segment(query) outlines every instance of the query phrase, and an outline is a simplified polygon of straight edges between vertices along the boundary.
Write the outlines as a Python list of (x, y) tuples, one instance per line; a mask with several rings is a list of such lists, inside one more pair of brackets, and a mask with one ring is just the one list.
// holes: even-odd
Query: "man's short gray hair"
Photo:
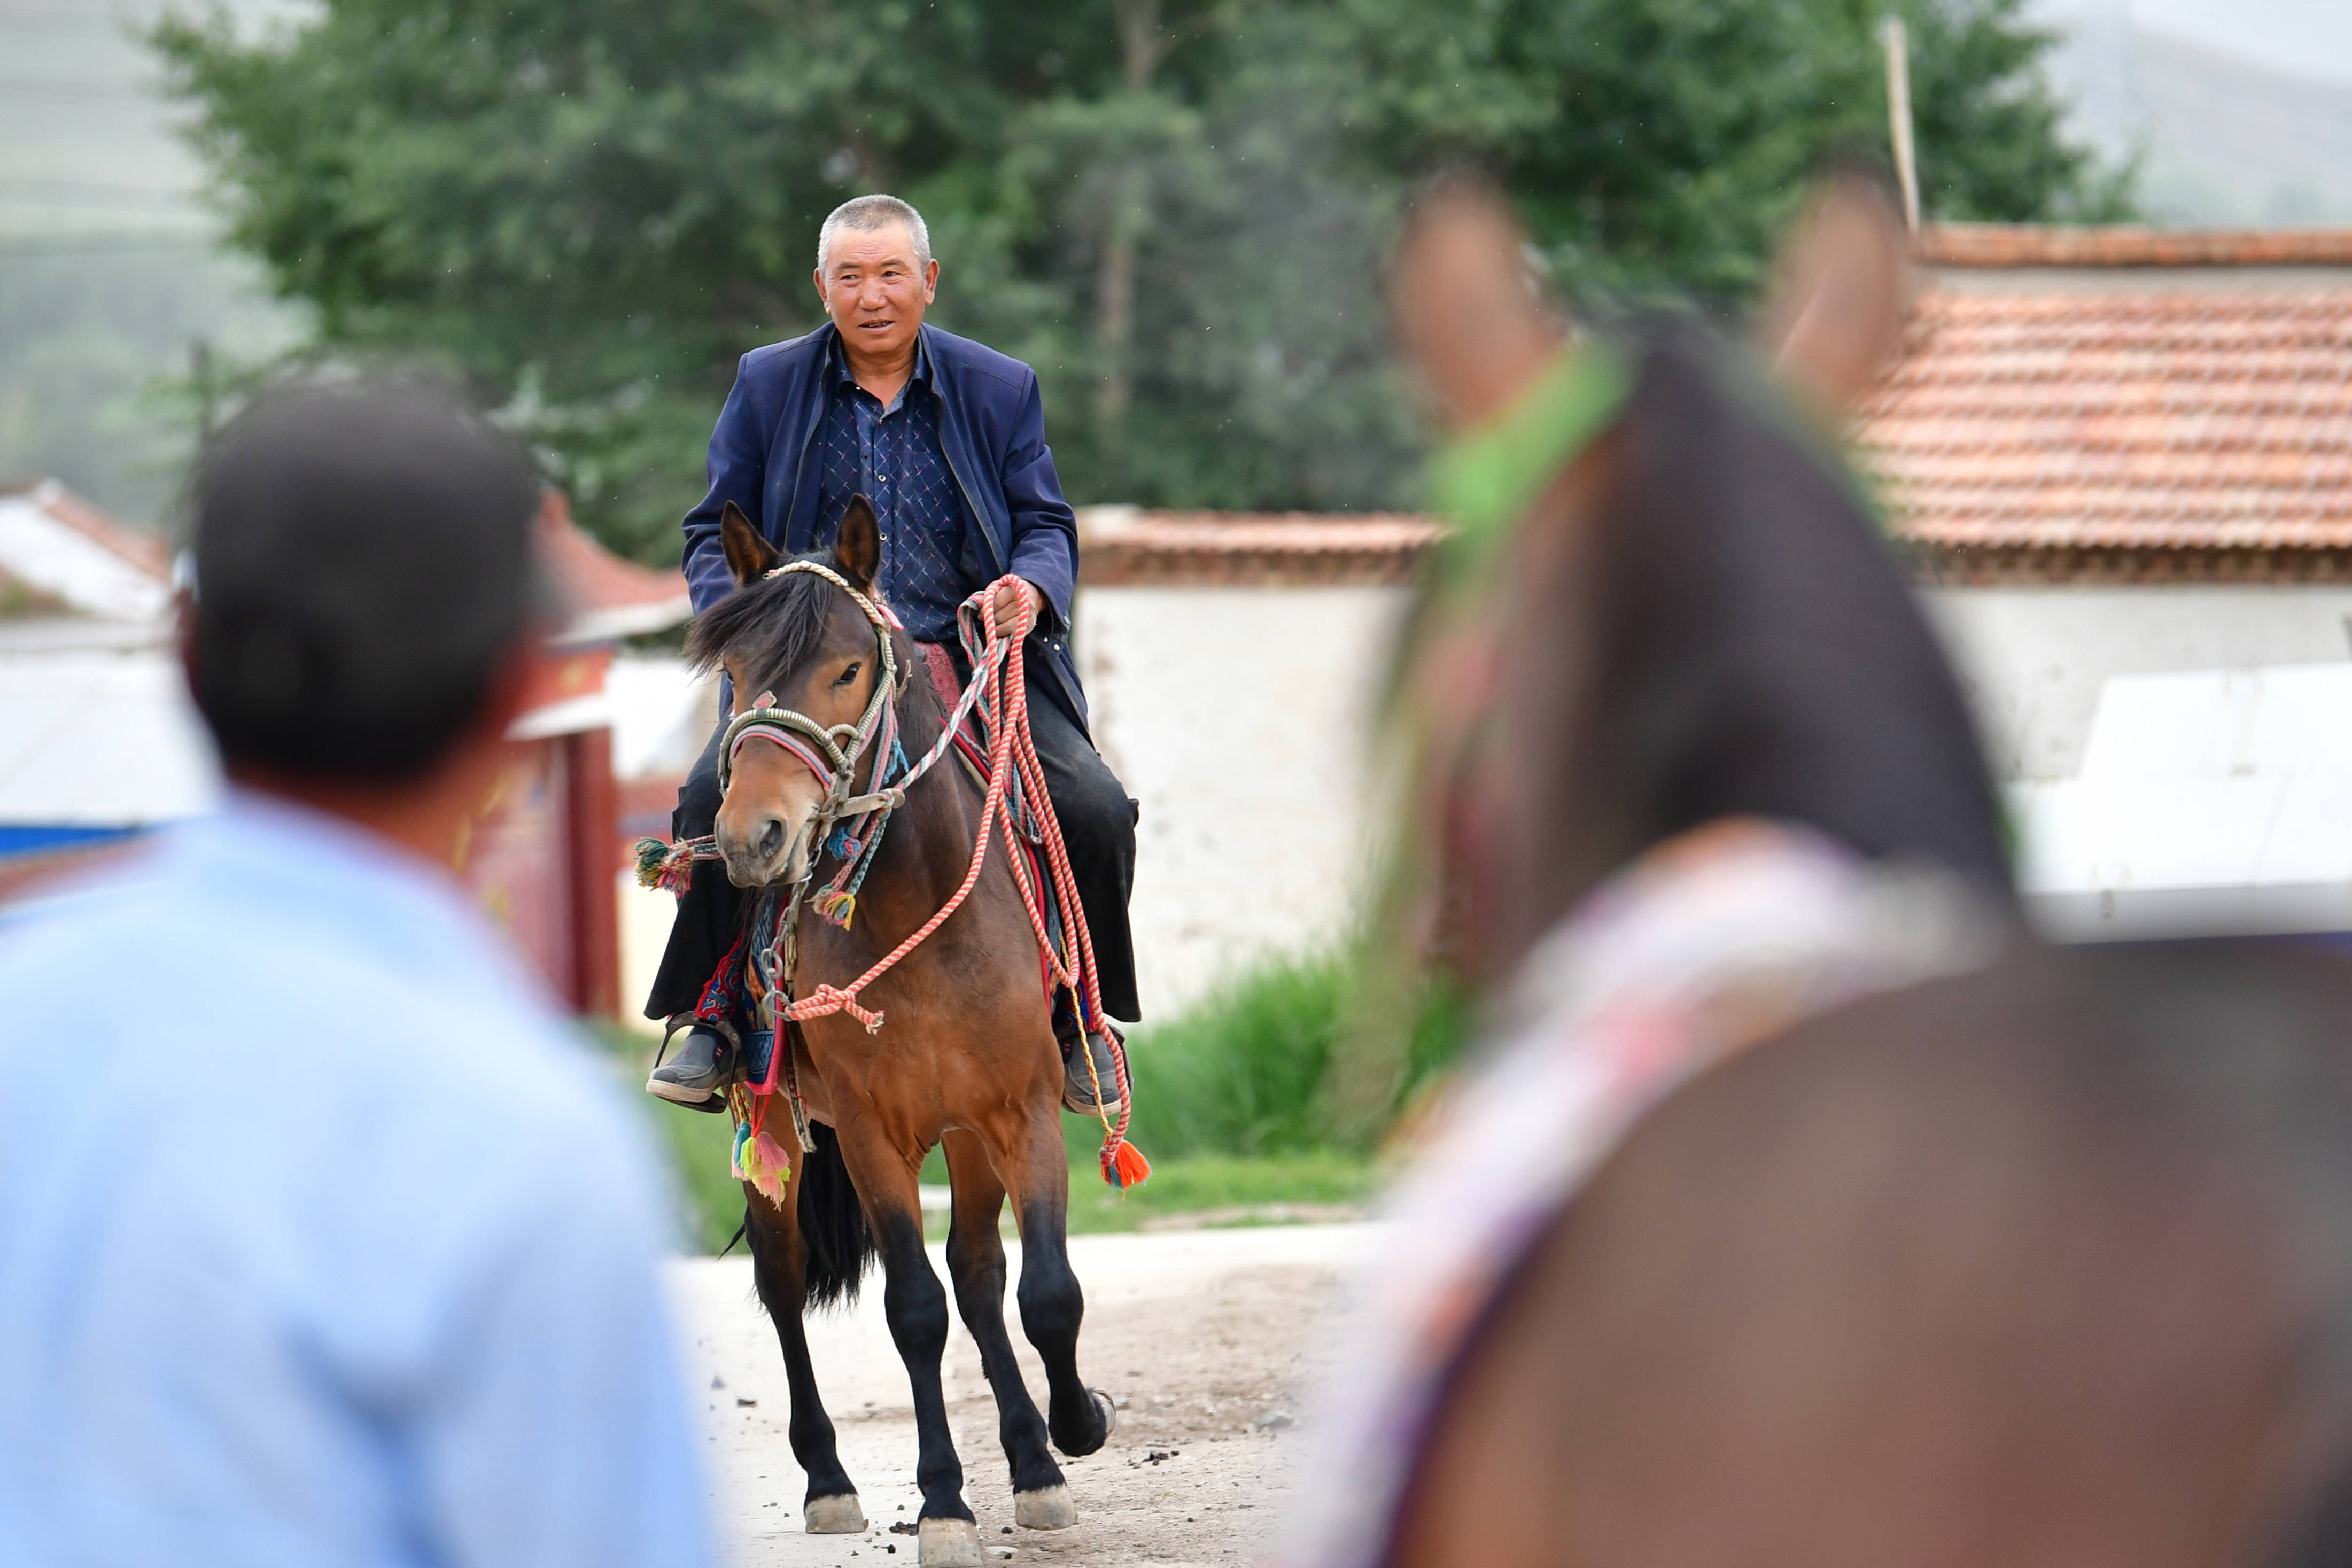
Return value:
[(909, 204), (892, 195), (877, 194), (859, 196), (839, 205), (824, 220), (820, 233), (816, 268), (821, 272), (825, 269), (831, 244), (837, 231), (845, 228), (860, 232), (874, 232), (894, 224), (904, 224), (910, 234), (919, 268), (927, 268), (932, 258), (927, 226), (919, 213)]

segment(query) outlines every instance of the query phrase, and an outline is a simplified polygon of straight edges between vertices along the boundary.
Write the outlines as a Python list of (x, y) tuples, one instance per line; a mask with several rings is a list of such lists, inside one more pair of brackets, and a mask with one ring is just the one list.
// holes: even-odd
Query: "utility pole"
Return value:
[(214, 353), (206, 337), (195, 336), (190, 343), (190, 370), (192, 387), (196, 399), (196, 437), (199, 448), (208, 440), (214, 432), (216, 417), (216, 378)]
[(1882, 22), (1880, 35), (1884, 47), (1892, 145), (1907, 226), (1916, 235), (1920, 219), (1907, 59), (1907, 30), (1901, 17), (1888, 15)]

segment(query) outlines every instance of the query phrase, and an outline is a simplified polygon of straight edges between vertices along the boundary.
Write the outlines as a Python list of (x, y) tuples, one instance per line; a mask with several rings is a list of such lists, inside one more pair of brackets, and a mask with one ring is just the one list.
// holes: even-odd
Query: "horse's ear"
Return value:
[(1527, 236), (1506, 201), (1493, 188), (1461, 176), (1433, 184), (1417, 204), (1397, 253), (1391, 286), (1392, 305), (1402, 345), (1422, 374), (1423, 386), (1442, 423), (1454, 429), (1475, 425), (1496, 413), (1552, 363), (1565, 336), (1565, 324), (1545, 300), (1529, 266)]
[(782, 553), (761, 535), (742, 509), (731, 500), (723, 504), (720, 538), (724, 558), (739, 586), (747, 586), (763, 578), (782, 558)]
[(835, 549), (835, 560), (844, 576), (860, 592), (870, 592), (880, 568), (880, 542), (877, 518), (869, 500), (862, 494), (853, 495), (841, 521)]
[(1899, 350), (1911, 301), (1910, 238), (1902, 212), (1880, 182), (1861, 172), (1835, 174), (1819, 184), (1782, 246), (1761, 334), (1781, 378), (1809, 396), (1833, 418), (1842, 419), (1865, 398)]

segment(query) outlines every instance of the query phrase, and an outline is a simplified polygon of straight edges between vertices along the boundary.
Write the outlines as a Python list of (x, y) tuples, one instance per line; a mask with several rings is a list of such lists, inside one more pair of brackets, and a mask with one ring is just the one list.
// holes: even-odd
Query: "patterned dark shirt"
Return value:
[(829, 405), (818, 437), (822, 458), (814, 542), (821, 548), (832, 544), (851, 498), (863, 492), (875, 507), (882, 542), (881, 585), (891, 605), (918, 641), (954, 643), (956, 606), (994, 577), (943, 451), (940, 435), (940, 403), (932, 386), (928, 353), (919, 345), (916, 363), (907, 384), (888, 406), (858, 386), (838, 346), (831, 353)]

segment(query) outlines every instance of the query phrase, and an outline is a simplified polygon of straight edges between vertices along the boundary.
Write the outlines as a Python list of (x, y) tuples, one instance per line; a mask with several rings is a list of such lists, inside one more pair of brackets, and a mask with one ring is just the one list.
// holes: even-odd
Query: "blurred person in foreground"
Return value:
[[(540, 486), (525, 451), (429, 383), (297, 383), (263, 395), (208, 444), (191, 488), (194, 588), (181, 627), (188, 680), (230, 781), (220, 814), (165, 833), (136, 872), (0, 932), (0, 993), (17, 1003), (0, 1028), (0, 1562), (203, 1564), (698, 1564), (707, 1562), (705, 1498), (656, 1262), (666, 1191), (635, 1124), (449, 869), (512, 754), (507, 743), (552, 605), (531, 544)], [(82, 1000), (63, 1011), (24, 1004), (62, 991)]]

